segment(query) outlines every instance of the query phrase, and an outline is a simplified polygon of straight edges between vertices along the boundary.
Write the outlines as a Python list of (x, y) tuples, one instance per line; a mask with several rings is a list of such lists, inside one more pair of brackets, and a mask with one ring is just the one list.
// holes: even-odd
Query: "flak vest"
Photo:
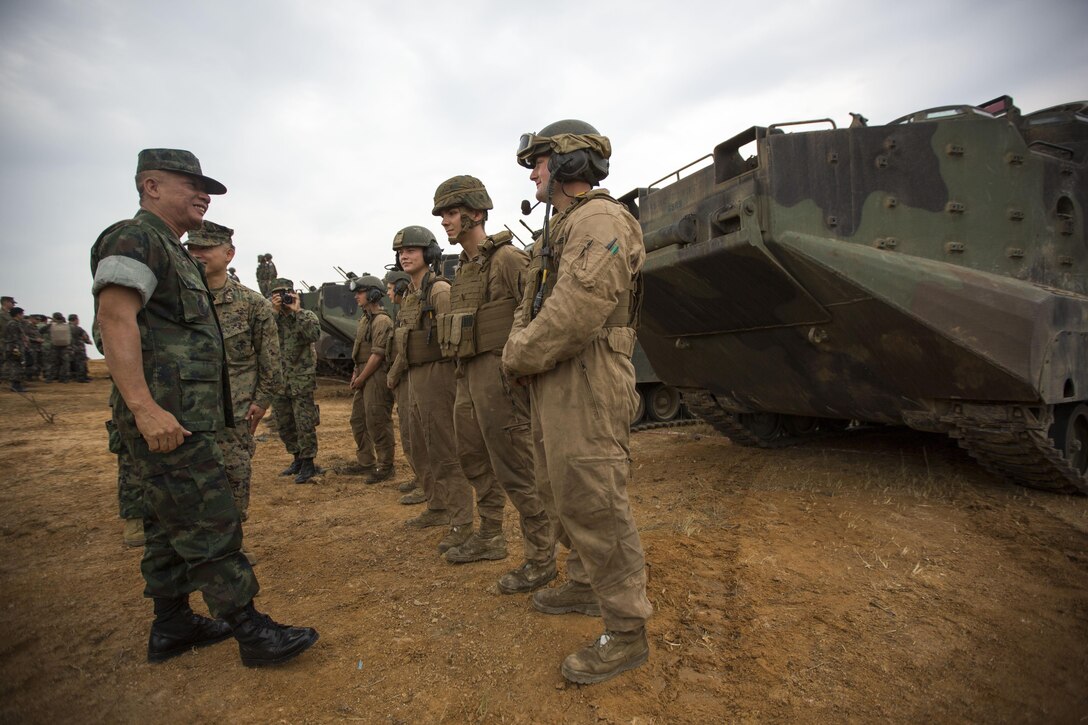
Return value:
[[(138, 219), (119, 222), (104, 231), (96, 241), (95, 250), (102, 239), (125, 226), (141, 226), (148, 230), (148, 236), (171, 260), (171, 270), (177, 277), (169, 285), (160, 280), (160, 287), (176, 289), (176, 296), (155, 294), (137, 314), (136, 319), (140, 332), (145, 380), (156, 403), (175, 416), (180, 424), (191, 432), (211, 432), (234, 425), (231, 397), (221, 330), (202, 268), (180, 244), (166, 240), (160, 231)], [(114, 385), (111, 395), (111, 405), (118, 430), (124, 438), (140, 438), (134, 416)]]
[(449, 358), (468, 359), (485, 352), (501, 350), (509, 337), (513, 324), (515, 312), (520, 300), (510, 298), (494, 301), (488, 300), (488, 283), (492, 257), (499, 248), (512, 242), (512, 232), (504, 231), (487, 238), (479, 247), (480, 264), (470, 262), (461, 264), (451, 288), (451, 312), (438, 316), (439, 343), (443, 355)]
[[(566, 241), (565, 234), (552, 242), (543, 239), (538, 241), (530, 265), (525, 293), (525, 298), (533, 300), (532, 304), (527, 305), (528, 317), (523, 322), (526, 326), (539, 311), (554, 289), (558, 273), (559, 263)], [(641, 303), (641, 273), (633, 278), (629, 287), (620, 293), (615, 307), (603, 324), (603, 328), (626, 327), (637, 329)], [(602, 190), (594, 190), (587, 193), (572, 204), (560, 217), (564, 218), (570, 215), (576, 208), (593, 199), (601, 199), (623, 206), (623, 204)]]
[[(357, 365), (365, 365), (373, 351), (373, 322), (375, 318), (382, 315), (389, 317), (387, 313), (383, 311), (371, 314), (363, 310), (366, 321), (366, 329), (362, 338), (356, 337), (353, 346), (352, 356), (353, 362)], [(388, 366), (388, 350), (381, 350), (386, 359), (380, 367), (385, 370)]]
[(403, 301), (398, 317), (404, 316), (404, 323), (395, 332), (395, 336), (405, 338), (402, 347), (405, 351), (407, 365), (411, 367), (427, 363), (445, 360), (441, 352), (438, 337), (437, 322), (434, 309), (429, 300), (431, 290), (435, 282), (447, 280), (428, 271), (424, 278), (419, 296), (411, 295)]
[(66, 323), (54, 323), (50, 328), (50, 338), (51, 344), (55, 347), (67, 347), (71, 345), (72, 341), (72, 336), (71, 327)]

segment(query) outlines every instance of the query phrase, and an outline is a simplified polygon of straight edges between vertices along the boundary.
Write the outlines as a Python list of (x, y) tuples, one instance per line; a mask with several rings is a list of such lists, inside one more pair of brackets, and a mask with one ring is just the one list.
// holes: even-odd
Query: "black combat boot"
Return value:
[(303, 458), (298, 471), (298, 474), (294, 480), (295, 484), (301, 484), (309, 481), (319, 472), (314, 463), (313, 458)]
[(217, 643), (231, 636), (231, 627), (224, 621), (217, 619), (213, 620), (196, 614), (190, 608), (187, 595), (175, 598), (154, 597), (155, 619), (151, 628), (148, 645), (148, 661), (153, 663), (161, 662), (189, 651), (193, 648)]
[(12, 392), (22, 393), (26, 392), (26, 388), (21, 381), (12, 381), (10, 387)]
[(290, 466), (281, 471), (281, 476), (289, 476), (298, 474), (301, 468), (302, 463), (302, 459), (296, 456)]
[(365, 483), (370, 484), (374, 484), (391, 478), (393, 474), (393, 469), (391, 465), (386, 467), (376, 467), (365, 480)]
[(318, 632), (312, 628), (278, 624), (269, 617), (254, 609), (252, 602), (242, 609), (230, 614), (225, 617), (233, 628), (233, 634), (239, 644), (239, 652), (243, 664), (249, 667), (273, 665), (288, 661), (312, 646), (318, 639)]

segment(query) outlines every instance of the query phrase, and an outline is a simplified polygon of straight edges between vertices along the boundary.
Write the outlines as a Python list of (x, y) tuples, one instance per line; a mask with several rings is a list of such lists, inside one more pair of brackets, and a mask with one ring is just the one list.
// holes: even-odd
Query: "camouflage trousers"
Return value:
[(599, 600), (606, 630), (631, 631), (642, 627), (653, 611), (646, 594), (645, 561), (639, 535), (628, 503), (627, 482), (630, 470), (629, 427), (637, 407), (634, 369), (629, 358), (612, 350), (605, 338), (597, 338), (575, 357), (561, 362), (553, 369), (535, 377), (529, 387), (536, 477), (546, 509), (558, 530), (558, 541), (568, 547), (567, 574), (572, 581), (590, 584)]
[(242, 522), (247, 521), (252, 471), (252, 458), (256, 449), (256, 442), (250, 432), (248, 423), (243, 420), (241, 424), (233, 427), (226, 427), (216, 432), (216, 441), (222, 453), (225, 469), (233, 497)]
[(122, 439), (112, 420), (107, 420), (106, 425), (108, 433), (109, 451), (117, 455), (118, 463), (117, 489), (118, 493), (119, 514), (122, 519), (143, 519), (143, 493), (135, 474), (128, 449), (123, 444)]
[(539, 563), (552, 561), (555, 553), (555, 535), (536, 485), (533, 461), (528, 394), (526, 388), (512, 388), (503, 376), (500, 354), (484, 353), (461, 363), (457, 376), (454, 422), (458, 456), (462, 470), (474, 488), (480, 517), (502, 521), (507, 496), (519, 513), (526, 560)]
[(42, 377), (42, 350), (41, 345), (31, 345), (27, 355), (25, 370), (27, 379), (32, 380), (37, 380)]
[(376, 466), (383, 469), (390, 469), (393, 464), (395, 446), (392, 422), (393, 393), (387, 388), (386, 375), (383, 370), (379, 369), (369, 377), (362, 388), (354, 392), (349, 423), (356, 446), (356, 459), (361, 466)]
[(66, 383), (70, 377), (69, 372), (71, 363), (70, 358), (70, 348), (66, 346), (64, 347), (59, 347), (47, 344), (43, 346), (45, 353), (44, 372), (45, 380), (48, 382), (59, 380)]
[(464, 525), (473, 522), (473, 490), (462, 472), (458, 459), (453, 427), (453, 408), (456, 388), (453, 362), (432, 362), (410, 367), (406, 376), (411, 400), (411, 440), (416, 461), (425, 471), (421, 483), (428, 499), (427, 507), (434, 510), (445, 510), (449, 513), (451, 525)]
[(72, 378), (76, 380), (84, 380), (88, 378), (88, 358), (86, 352), (85, 345), (81, 343), (77, 346), (70, 349), (70, 364), (69, 368)]
[(13, 383), (17, 382), (21, 382), (25, 380), (25, 369), (22, 356), (17, 357), (9, 352), (5, 357), (3, 363), (3, 375), (4, 379)]
[(314, 401), (314, 392), (311, 390), (290, 395), (273, 397), (272, 408), (276, 421), (278, 433), (288, 452), (298, 458), (311, 459), (316, 457), (318, 449), (316, 428), (319, 424), (319, 410)]
[(259, 586), (251, 566), (241, 553), (242, 527), (214, 433), (195, 432), (178, 448), (166, 454), (150, 452), (143, 438), (125, 441), (136, 478), (143, 492), (145, 547), (141, 568), (145, 581), (145, 596), (176, 598), (200, 589), (212, 615), (219, 618), (248, 604), (258, 592)]

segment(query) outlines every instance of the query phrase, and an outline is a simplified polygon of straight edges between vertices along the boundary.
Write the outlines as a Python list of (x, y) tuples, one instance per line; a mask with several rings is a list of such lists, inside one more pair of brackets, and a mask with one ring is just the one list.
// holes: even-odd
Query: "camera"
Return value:
[(290, 305), (294, 304), (295, 300), (295, 296), (293, 292), (289, 291), (283, 291), (280, 296), (281, 296), (281, 303), (284, 305)]

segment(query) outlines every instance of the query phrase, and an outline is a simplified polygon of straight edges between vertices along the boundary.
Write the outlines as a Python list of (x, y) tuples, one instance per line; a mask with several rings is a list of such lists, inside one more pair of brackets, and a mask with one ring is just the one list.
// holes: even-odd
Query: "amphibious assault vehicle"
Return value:
[(667, 384), (681, 388), (687, 407), (741, 445), (776, 446), (854, 421), (894, 424), (951, 435), (987, 470), (1025, 486), (1088, 494), (1088, 249), (1085, 232), (1088, 162), (1088, 102), (1075, 102), (1024, 115), (1004, 96), (979, 106), (959, 105), (918, 111), (881, 126), (870, 126), (858, 115), (850, 128), (838, 128), (830, 119), (753, 127), (719, 144), (710, 155), (624, 197), (640, 216), (647, 251), (641, 342), (653, 367)]

